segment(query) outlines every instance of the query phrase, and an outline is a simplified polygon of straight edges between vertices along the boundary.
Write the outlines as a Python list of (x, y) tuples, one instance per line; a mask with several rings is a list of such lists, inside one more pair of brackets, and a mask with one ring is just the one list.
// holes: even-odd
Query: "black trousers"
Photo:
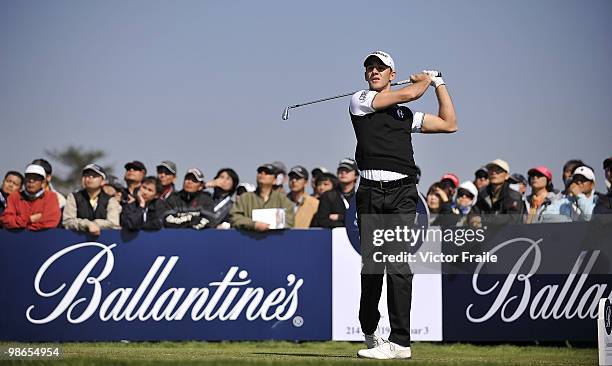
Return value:
[[(387, 281), (387, 297), (389, 318), (391, 329), (389, 340), (402, 346), (410, 346), (410, 318), (413, 274), (406, 263), (407, 271), (386, 271)], [(389, 189), (382, 189), (378, 187), (366, 187), (360, 186), (356, 194), (357, 212), (361, 223), (361, 215), (368, 214), (390, 214), (415, 215), (418, 195), (415, 183)], [(383, 273), (372, 274), (361, 271), (361, 292), (359, 318), (362, 330), (366, 334), (373, 334), (377, 327), (380, 319), (378, 308), (383, 282)]]

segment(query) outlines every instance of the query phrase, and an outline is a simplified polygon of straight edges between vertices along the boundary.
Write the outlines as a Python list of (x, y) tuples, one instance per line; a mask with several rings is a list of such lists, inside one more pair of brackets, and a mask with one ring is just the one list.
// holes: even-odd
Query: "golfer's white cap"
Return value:
[(572, 178), (578, 175), (580, 175), (591, 181), (595, 181), (595, 175), (593, 171), (593, 170), (586, 166), (579, 166), (573, 173)]
[(393, 70), (395, 70), (394, 63), (394, 62), (391, 56), (386, 52), (378, 50), (371, 53), (364, 59), (364, 66), (366, 66), (365, 62), (368, 58), (373, 56), (376, 57), (381, 60), (382, 63), (389, 67)]
[(31, 164), (26, 167), (25, 174), (36, 174), (41, 176), (44, 178), (46, 178), (46, 174), (44, 168), (39, 165), (33, 164)]

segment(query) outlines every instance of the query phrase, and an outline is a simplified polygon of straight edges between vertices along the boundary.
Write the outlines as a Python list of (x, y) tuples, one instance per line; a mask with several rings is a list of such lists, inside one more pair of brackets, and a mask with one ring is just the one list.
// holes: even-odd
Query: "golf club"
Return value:
[[(325, 101), (331, 100), (352, 95), (358, 91), (354, 91), (348, 93), (335, 96), (312, 101), (299, 104), (292, 105), (285, 108), (282, 115), (282, 119), (286, 121), (289, 117), (289, 109), (296, 108)], [(412, 82), (408, 79), (392, 83), (391, 86), (403, 85)], [(439, 72), (437, 76), (443, 76)]]

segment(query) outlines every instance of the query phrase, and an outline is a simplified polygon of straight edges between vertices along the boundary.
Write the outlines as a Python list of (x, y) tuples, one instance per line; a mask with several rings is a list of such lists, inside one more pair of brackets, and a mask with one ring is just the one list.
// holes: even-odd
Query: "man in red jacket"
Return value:
[(43, 188), (43, 182), (46, 177), (45, 171), (41, 166), (32, 164), (27, 167), (25, 173), (25, 189), (22, 191), (15, 191), (9, 195), (7, 207), (0, 219), (2, 226), (8, 229), (20, 229), (39, 230), (57, 227), (60, 221), (61, 214), (57, 197), (53, 192), (47, 191)]

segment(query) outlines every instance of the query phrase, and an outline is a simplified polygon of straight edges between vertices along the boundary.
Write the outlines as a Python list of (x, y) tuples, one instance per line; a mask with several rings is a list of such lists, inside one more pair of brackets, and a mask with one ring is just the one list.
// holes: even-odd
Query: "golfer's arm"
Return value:
[(451, 98), (445, 85), (442, 85), (436, 88), (436, 95), (438, 100), (439, 108), (438, 115), (425, 114), (421, 130), (422, 133), (452, 133), (458, 130), (455, 111)]
[(420, 98), (426, 91), (429, 85), (429, 79), (413, 83), (403, 88), (396, 90), (389, 90), (378, 93), (374, 98), (372, 102), (372, 107), (376, 110), (380, 110), (385, 109), (393, 105), (409, 102)]

